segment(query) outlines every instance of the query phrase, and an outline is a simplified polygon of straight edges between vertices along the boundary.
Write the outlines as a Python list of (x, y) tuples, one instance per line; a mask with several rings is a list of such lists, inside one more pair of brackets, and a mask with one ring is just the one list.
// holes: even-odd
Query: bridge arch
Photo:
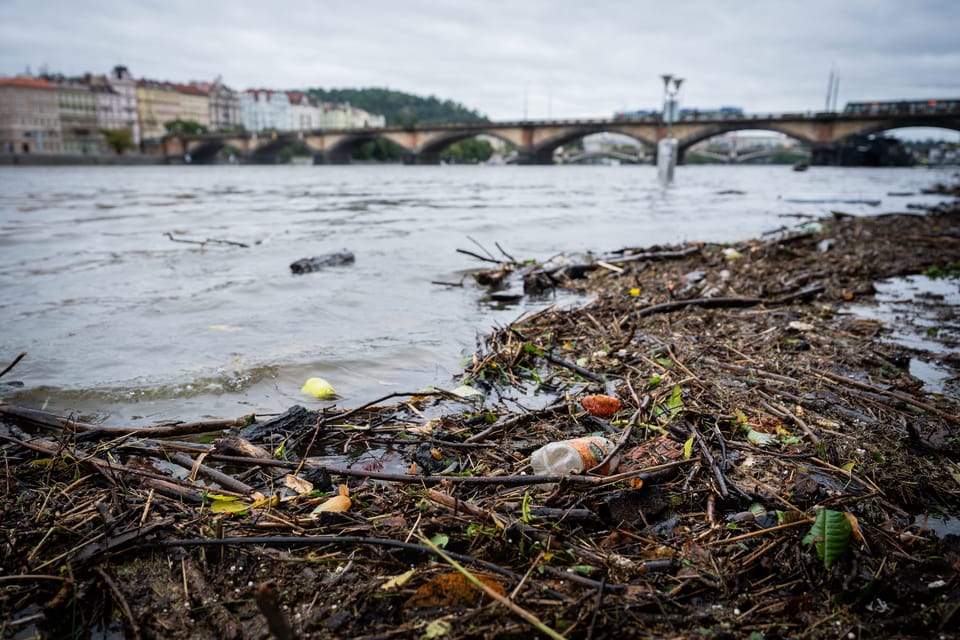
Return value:
[(451, 131), (442, 132), (423, 142), (415, 152), (417, 164), (439, 164), (442, 152), (458, 142), (482, 136), (494, 138), (516, 147), (516, 142), (509, 137), (496, 132), (476, 131)]
[(558, 148), (590, 135), (605, 133), (611, 133), (623, 135), (639, 142), (644, 146), (651, 149), (656, 149), (656, 141), (652, 140), (647, 136), (639, 134), (628, 127), (622, 127), (599, 123), (570, 128), (555, 135), (541, 140), (530, 152), (532, 162), (538, 164), (552, 164), (554, 153)]
[(690, 147), (714, 137), (728, 133), (740, 131), (753, 131), (757, 130), (768, 131), (782, 134), (803, 144), (808, 147), (813, 147), (817, 143), (809, 138), (798, 134), (789, 128), (765, 122), (761, 125), (745, 125), (741, 123), (733, 124), (718, 123), (703, 127), (685, 136), (678, 139), (678, 149), (681, 157)]
[(960, 117), (954, 120), (939, 118), (924, 118), (913, 117), (909, 119), (901, 118), (896, 118), (886, 121), (872, 122), (863, 127), (857, 132), (851, 134), (839, 139), (840, 142), (857, 135), (873, 135), (897, 129), (918, 127), (944, 129), (960, 132)]
[(412, 150), (391, 135), (380, 132), (376, 129), (358, 129), (354, 132), (340, 136), (327, 147), (315, 155), (315, 164), (352, 164), (354, 153), (369, 142), (383, 141), (398, 149), (405, 162), (409, 162)]

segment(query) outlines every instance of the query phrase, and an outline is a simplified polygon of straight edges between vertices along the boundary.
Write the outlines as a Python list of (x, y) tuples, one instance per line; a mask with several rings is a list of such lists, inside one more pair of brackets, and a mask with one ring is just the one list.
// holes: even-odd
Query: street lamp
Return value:
[(665, 186), (673, 181), (674, 169), (677, 161), (678, 151), (678, 144), (672, 133), (672, 123), (676, 116), (677, 104), (676, 98), (683, 82), (682, 78), (676, 77), (671, 74), (661, 74), (664, 86), (664, 98), (663, 119), (666, 124), (666, 136), (658, 142), (657, 155), (658, 175), (661, 183)]

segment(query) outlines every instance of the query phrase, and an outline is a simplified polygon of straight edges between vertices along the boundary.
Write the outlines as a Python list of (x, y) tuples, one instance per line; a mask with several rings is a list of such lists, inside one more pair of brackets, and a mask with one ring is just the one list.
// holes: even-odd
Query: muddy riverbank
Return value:
[[(960, 398), (953, 392), (933, 393), (909, 370), (912, 357), (934, 358), (957, 375), (957, 306), (933, 300), (943, 331), (917, 330), (942, 343), (938, 354), (925, 354), (887, 339), (896, 327), (851, 311), (854, 305), (872, 305), (877, 280), (923, 274), (956, 284), (960, 273), (960, 210), (954, 202), (924, 213), (806, 220), (762, 238), (728, 244), (693, 243), (626, 249), (586, 262), (529, 265), (509, 260), (493, 269), (509, 279), (525, 273), (528, 292), (556, 285), (591, 296), (575, 309), (548, 308), (496, 329), (479, 345), (455, 392), (410, 389), (361, 407), (294, 408), (279, 418), (237, 414), (237, 419), (147, 427), (92, 423), (0, 404), (0, 439), (5, 467), (0, 505), (0, 598), (6, 637), (122, 633), (129, 637), (506, 637), (557, 634), (572, 638), (655, 637), (771, 638), (952, 637), (960, 624)], [(529, 455), (544, 443), (598, 432), (617, 443), (620, 463), (613, 475), (532, 476)], [(617, 398), (614, 412), (586, 411), (581, 399), (600, 394)]]

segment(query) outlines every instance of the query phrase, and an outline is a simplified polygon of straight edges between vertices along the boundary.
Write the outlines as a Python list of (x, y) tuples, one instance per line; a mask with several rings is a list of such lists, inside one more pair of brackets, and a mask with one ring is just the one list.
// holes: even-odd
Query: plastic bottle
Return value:
[[(591, 436), (556, 442), (551, 442), (537, 450), (531, 455), (531, 465), (536, 475), (549, 475), (558, 474), (581, 473), (594, 467), (602, 461), (615, 446), (609, 439), (598, 436)], [(597, 471), (603, 474), (611, 473), (617, 468), (619, 457), (615, 456), (611, 460)]]

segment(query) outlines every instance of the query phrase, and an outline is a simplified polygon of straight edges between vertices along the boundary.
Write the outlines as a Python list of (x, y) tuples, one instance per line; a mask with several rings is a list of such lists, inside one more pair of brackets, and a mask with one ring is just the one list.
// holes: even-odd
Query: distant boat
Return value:
[(797, 161), (793, 166), (793, 170), (799, 172), (806, 171), (809, 167), (809, 163), (805, 161)]

